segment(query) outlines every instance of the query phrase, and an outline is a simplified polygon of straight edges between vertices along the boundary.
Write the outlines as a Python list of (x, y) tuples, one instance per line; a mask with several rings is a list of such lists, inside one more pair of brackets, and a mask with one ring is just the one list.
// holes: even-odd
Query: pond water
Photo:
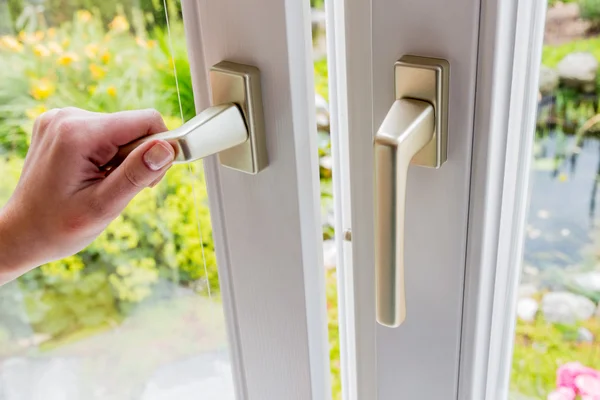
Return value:
[(526, 231), (524, 258), (525, 265), (530, 265), (542, 270), (552, 267), (563, 267), (581, 266), (593, 262), (593, 246), (596, 235), (599, 218), (598, 180), (600, 168), (600, 140), (592, 137), (585, 139), (578, 151), (574, 152), (575, 137), (567, 137), (556, 131), (536, 140), (536, 152), (531, 173), (530, 200)]

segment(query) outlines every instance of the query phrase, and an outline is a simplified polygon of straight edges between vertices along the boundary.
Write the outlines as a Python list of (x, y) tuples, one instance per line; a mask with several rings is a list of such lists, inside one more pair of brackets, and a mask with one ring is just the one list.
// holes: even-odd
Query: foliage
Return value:
[(310, 0), (310, 2), (311, 8), (322, 9), (324, 9), (325, 4), (325, 0)]
[(600, 27), (600, 0), (579, 0), (580, 15), (583, 19), (588, 20), (595, 28)]
[[(184, 121), (187, 121), (196, 115), (190, 67), (188, 61), (185, 41), (181, 40), (173, 41), (169, 41), (168, 32), (160, 28), (156, 28), (154, 33), (160, 49), (168, 58), (171, 53), (171, 44), (173, 52), (172, 62), (157, 69), (160, 81), (171, 107), (182, 117)], [(184, 37), (183, 24), (177, 24), (171, 27), (171, 34), (175, 37)], [(181, 110), (178, 109), (181, 103)], [(177, 81), (174, 79), (177, 75)], [(173, 71), (177, 72), (176, 76)]]
[[(38, 23), (35, 25), (18, 26), (18, 22), (24, 11), (36, 4), (43, 4), (44, 8), (42, 12), (37, 11), (38, 15), (37, 20), (41, 19), (50, 26), (57, 26), (69, 21), (74, 13), (79, 10), (92, 10), (100, 17), (100, 22), (106, 25), (111, 21), (116, 14), (122, 13), (131, 21), (134, 17), (134, 10), (139, 10), (143, 16), (144, 22), (148, 28), (155, 26), (164, 26), (166, 22), (166, 14), (164, 9), (163, 0), (104, 0), (100, 1), (90, 0), (8, 0), (9, 10), (16, 29), (34, 30), (45, 28)], [(181, 2), (177, 1), (167, 0), (169, 18), (175, 17), (181, 14)]]
[(115, 16), (108, 30), (104, 29), (98, 18), (86, 11), (77, 12), (72, 22), (59, 27), (30, 34), (23, 32), (17, 37), (1, 37), (0, 42), (0, 53), (5, 63), (14, 67), (0, 69), (0, 121), (0, 145), (5, 151), (12, 150), (23, 156), (28, 143), (27, 133), (31, 128), (31, 120), (47, 109), (68, 105), (81, 105), (92, 111), (113, 112), (119, 110), (154, 107), (166, 115), (173, 115), (175, 108), (162, 85), (163, 81), (157, 76), (156, 69), (168, 69), (169, 60), (159, 48), (155, 40), (148, 40), (143, 29), (136, 36), (128, 33), (129, 21), (123, 16)]
[(564, 57), (573, 52), (590, 52), (600, 61), (600, 37), (593, 37), (591, 38), (579, 40), (559, 45), (544, 45), (542, 52), (542, 63), (547, 66), (555, 68), (557, 65)]
[(559, 4), (564, 4), (577, 2), (579, 0), (548, 0), (548, 6), (549, 8), (555, 6)]
[[(33, 332), (13, 331), (14, 324), (4, 318), (0, 318), (0, 338), (34, 333), (46, 335), (54, 341), (72, 333), (110, 324), (117, 324), (140, 303), (170, 295), (179, 287), (188, 287), (197, 292), (206, 292), (207, 280), (213, 290), (219, 286), (202, 170), (198, 165), (173, 167), (159, 186), (142, 192), (93, 244), (75, 256), (45, 265), (25, 275), (18, 282), (22, 295), (23, 313), (11, 317), (31, 326)], [(99, 16), (85, 11), (78, 11), (70, 22), (44, 32), (22, 33), (17, 37), (0, 37), (0, 57), (13, 68), (0, 69), (0, 155), (0, 170), (4, 174), (0, 184), (0, 205), (6, 201), (15, 186), (29, 142), (33, 119), (47, 109), (69, 105), (79, 105), (92, 111), (111, 112), (126, 109), (153, 107), (162, 112), (171, 128), (179, 124), (178, 111), (177, 97), (172, 94), (172, 72), (168, 50), (164, 46), (164, 39), (158, 35), (160, 41), (149, 39), (143, 26), (131, 28), (132, 23), (123, 15), (116, 16), (105, 29)], [(187, 65), (183, 64), (179, 71), (180, 87), (191, 88)], [(193, 108), (191, 89), (183, 98), (188, 115)], [(178, 23), (173, 28), (177, 33), (182, 30)], [(184, 54), (184, 48), (177, 47), (179, 54)]]
[(333, 400), (342, 400), (340, 369), (340, 359), (339, 325), (337, 279), (337, 275), (335, 269), (326, 270), (326, 295), (327, 305), (328, 327), (330, 350), (329, 348), (331, 366), (330, 367), (332, 383)]
[(511, 389), (525, 395), (543, 399), (556, 387), (556, 371), (563, 364), (574, 361), (578, 361), (596, 369), (600, 369), (600, 360), (597, 356), (598, 343), (581, 343), (577, 341), (577, 330), (581, 326), (590, 330), (595, 337), (600, 337), (600, 321), (595, 318), (575, 326), (567, 326), (559, 324), (552, 324), (545, 321), (540, 315), (532, 324), (517, 320), (516, 332), (511, 374)]
[(314, 62), (315, 89), (316, 93), (322, 96), (327, 100), (329, 99), (328, 76), (328, 67), (327, 60), (328, 59), (324, 58)]

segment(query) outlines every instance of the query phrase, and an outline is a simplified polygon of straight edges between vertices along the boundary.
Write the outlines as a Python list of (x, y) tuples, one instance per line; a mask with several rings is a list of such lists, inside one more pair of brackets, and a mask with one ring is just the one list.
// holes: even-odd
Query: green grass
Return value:
[(558, 367), (568, 362), (575, 361), (596, 369), (600, 369), (600, 344), (596, 340), (592, 343), (577, 343), (577, 329), (581, 326), (585, 327), (591, 331), (595, 338), (600, 337), (600, 321), (595, 318), (575, 326), (569, 326), (548, 323), (540, 316), (533, 323), (517, 322), (511, 376), (511, 390), (536, 399), (546, 399), (547, 394), (555, 389), (556, 373)]
[(548, 45), (544, 45), (542, 53), (542, 64), (543, 64), (549, 67), (556, 67), (559, 62), (567, 55), (573, 52), (590, 52), (600, 61), (600, 37), (593, 37), (595, 38), (584, 39), (572, 42), (554, 46)]

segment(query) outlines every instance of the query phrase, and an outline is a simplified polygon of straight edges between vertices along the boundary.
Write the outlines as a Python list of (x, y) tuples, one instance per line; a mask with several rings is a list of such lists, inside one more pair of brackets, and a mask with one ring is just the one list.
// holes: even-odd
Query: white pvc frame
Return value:
[(464, 306), (459, 399), (506, 400), (508, 392), (513, 348), (517, 292), (523, 248), (525, 220), (529, 196), (529, 182), (537, 107), (538, 84), (547, 0), (484, 0), (481, 16), (480, 51), (480, 68), (494, 73), (480, 76), (477, 94), (481, 93), (475, 125), (476, 132), (488, 132), (475, 136), (466, 282)]
[(268, 167), (255, 176), (240, 173), (220, 166), (216, 157), (207, 158), (204, 162), (223, 303), (225, 311), (237, 400), (298, 399), (326, 400), (331, 398), (324, 269), (323, 264), (319, 182), (309, 1), (235, 0), (181, 0), (197, 111), (209, 106), (208, 72), (211, 66), (224, 60), (253, 65), (260, 69), (269, 163)]

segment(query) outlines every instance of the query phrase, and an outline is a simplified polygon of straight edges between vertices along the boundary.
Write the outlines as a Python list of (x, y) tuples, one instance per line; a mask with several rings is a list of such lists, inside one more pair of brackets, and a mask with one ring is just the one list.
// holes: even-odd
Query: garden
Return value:
[[(93, 398), (131, 399), (146, 398), (148, 379), (158, 383), (170, 380), (167, 364), (193, 371), (187, 361), (196, 354), (216, 365), (223, 376), (227, 376), (226, 339), (218, 289), (218, 278), (207, 199), (201, 164), (174, 166), (160, 185), (142, 192), (91, 246), (74, 256), (45, 265), (0, 288), (0, 389), (7, 382), (20, 382), (10, 371), (35, 374), (40, 363), (58, 370), (55, 381), (68, 387), (64, 371), (79, 370), (87, 379), (84, 393), (96, 393)], [(600, 399), (600, 234), (597, 211), (600, 170), (600, 74), (600, 0), (561, 3), (550, 0), (542, 61), (531, 195), (520, 284), (511, 383), (512, 400), (548, 399), (553, 400)], [(165, 12), (169, 11), (172, 37), (184, 37), (178, 2), (169, 2), (167, 11), (161, 1), (46, 1), (0, 0), (0, 192), (0, 207), (8, 199), (17, 182), (35, 118), (48, 109), (73, 105), (100, 112), (153, 107), (160, 111), (171, 129), (195, 115), (186, 46), (183, 40), (174, 40), (172, 51), (165, 23)], [(316, 97), (331, 364), (335, 400), (341, 399), (331, 164), (326, 53), (322, 52), (324, 34), (322, 13), (316, 12), (314, 24)], [(172, 67), (176, 67), (181, 99), (181, 111)], [(227, 378), (221, 379), (214, 390), (225, 390)], [(12, 399), (9, 393), (0, 391), (0, 398)]]

